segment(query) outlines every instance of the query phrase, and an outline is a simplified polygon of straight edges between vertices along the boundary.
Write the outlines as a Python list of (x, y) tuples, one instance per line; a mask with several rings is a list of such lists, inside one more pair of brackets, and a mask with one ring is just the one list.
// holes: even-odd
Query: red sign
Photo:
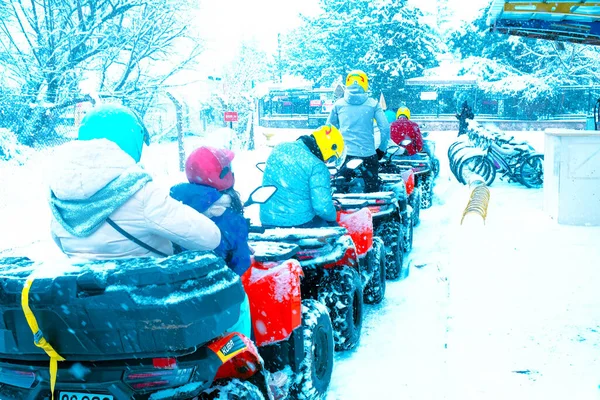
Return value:
[(225, 122), (237, 122), (238, 120), (238, 113), (236, 112), (225, 112), (224, 114), (224, 118)]
[(321, 107), (322, 103), (322, 101), (320, 100), (311, 100), (310, 103), (310, 107)]

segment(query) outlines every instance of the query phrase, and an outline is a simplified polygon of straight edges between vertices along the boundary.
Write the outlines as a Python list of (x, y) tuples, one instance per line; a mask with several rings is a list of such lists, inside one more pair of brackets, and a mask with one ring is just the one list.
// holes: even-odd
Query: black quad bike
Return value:
[(401, 174), (379, 175), (379, 185), (382, 192), (364, 193), (364, 181), (362, 177), (362, 171), (359, 167), (361, 161), (355, 159), (348, 162), (332, 179), (332, 186), (335, 192), (334, 198), (344, 210), (354, 210), (360, 207), (368, 207), (373, 216), (373, 224), (376, 235), (382, 238), (385, 246), (386, 256), (386, 279), (394, 279), (407, 276), (408, 271), (405, 267), (405, 256), (412, 248), (413, 231), (415, 224), (413, 209), (409, 204), (409, 198), (407, 194), (407, 187)]
[[(34, 262), (24, 257), (0, 259), (0, 308), (3, 317), (0, 321), (0, 398), (4, 400), (45, 399), (75, 400), (168, 399), (322, 399), (326, 395), (333, 367), (333, 332), (327, 308), (313, 300), (302, 300), (300, 280), (302, 270), (297, 260), (288, 258), (298, 251), (298, 246), (271, 243), (256, 251), (251, 268), (241, 279), (224, 264), (223, 260), (208, 252), (185, 252), (162, 259), (146, 258), (76, 263)], [(239, 318), (245, 296), (249, 299), (254, 340), (232, 330)]]

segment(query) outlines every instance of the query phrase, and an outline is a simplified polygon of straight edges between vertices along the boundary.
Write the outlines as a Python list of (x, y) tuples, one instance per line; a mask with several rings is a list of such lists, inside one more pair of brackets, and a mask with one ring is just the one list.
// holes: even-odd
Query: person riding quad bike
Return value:
[(158, 186), (139, 164), (144, 142), (149, 145), (149, 135), (141, 119), (135, 112), (121, 105), (101, 105), (91, 109), (83, 119), (78, 132), (78, 140), (67, 143), (57, 149), (50, 178), (50, 207), (52, 212), (51, 233), (56, 244), (67, 256), (93, 260), (141, 257), (166, 257), (173, 254), (172, 242), (191, 250), (212, 250), (218, 246), (221, 239), (220, 230), (211, 220), (171, 198), (167, 189)]
[[(390, 129), (388, 121), (384, 112), (378, 101), (368, 97), (369, 80), (365, 72), (358, 70), (354, 70), (349, 73), (346, 80), (346, 90), (343, 98), (336, 101), (326, 123), (333, 125), (342, 132), (347, 147), (348, 161), (355, 158), (360, 158), (363, 162), (360, 168), (362, 169), (367, 192), (375, 192), (379, 189), (377, 180), (378, 172), (378, 162), (384, 155), (388, 145)], [(372, 120), (375, 119), (380, 131), (380, 144), (378, 148), (375, 147), (375, 133)]]
[(330, 124), (320, 127), (310, 135), (301, 136), (297, 141), (276, 145), (267, 160), (263, 177), (263, 186), (274, 186), (278, 189), (269, 202), (260, 206), (260, 221), (264, 227), (319, 227), (335, 225), (337, 216), (332, 197), (330, 173), (326, 164), (338, 167), (343, 165), (346, 154), (344, 140), (339, 130)]
[[(221, 232), (221, 241), (218, 247), (214, 250), (215, 254), (224, 259), (227, 265), (240, 277), (251, 267), (251, 252), (248, 242), (248, 224), (243, 214), (244, 208), (238, 193), (233, 189), (234, 177), (231, 166), (234, 155), (232, 151), (225, 149), (218, 149), (206, 146), (194, 150), (186, 160), (185, 169), (189, 183), (183, 183), (173, 186), (170, 191), (170, 196), (209, 218), (216, 223)], [(250, 308), (247, 296), (242, 304), (239, 323), (232, 328), (250, 338), (251, 329)]]
[(409, 156), (413, 156), (423, 150), (423, 138), (418, 124), (410, 120), (410, 110), (406, 107), (400, 107), (396, 114), (397, 120), (392, 123), (390, 127), (390, 135), (393, 142), (399, 145), (406, 140), (410, 140), (410, 143), (405, 146), (405, 155)]

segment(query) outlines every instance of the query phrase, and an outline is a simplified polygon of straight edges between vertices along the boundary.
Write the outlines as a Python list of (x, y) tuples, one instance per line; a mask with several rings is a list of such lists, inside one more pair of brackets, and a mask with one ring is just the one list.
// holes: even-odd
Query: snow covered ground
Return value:
[[(388, 283), (386, 298), (382, 304), (367, 308), (361, 344), (354, 352), (338, 353), (328, 399), (581, 399), (600, 399), (600, 245), (600, 228), (558, 226), (542, 210), (543, 192), (500, 181), (493, 183), (487, 222), (484, 226), (475, 219), (461, 227), (460, 217), (468, 199), (469, 191), (451, 177), (445, 156), (447, 147), (455, 138), (454, 132), (437, 132), (430, 135), (436, 142), (443, 170), (435, 188), (436, 199), (433, 207), (421, 213), (421, 224), (415, 232), (414, 249), (410, 257), (410, 275), (406, 280)], [(44, 175), (51, 158), (51, 149), (35, 153), (23, 167), (0, 162), (0, 222), (0, 255), (26, 255), (37, 259), (61, 256), (49, 238), (49, 217)], [(169, 185), (184, 179), (184, 175), (177, 172), (177, 151), (176, 142), (147, 147), (142, 161), (159, 182)], [(237, 154), (234, 164), (238, 189), (244, 198), (260, 183), (261, 175), (254, 164), (265, 159), (269, 149)], [(516, 132), (517, 136), (530, 140), (539, 150), (543, 150), (543, 135), (539, 132)], [(201, 139), (189, 139), (185, 149), (190, 152)]]

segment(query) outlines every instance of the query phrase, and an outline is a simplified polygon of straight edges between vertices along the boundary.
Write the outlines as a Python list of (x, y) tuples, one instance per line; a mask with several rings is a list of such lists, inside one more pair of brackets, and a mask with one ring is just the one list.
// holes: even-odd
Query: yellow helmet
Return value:
[(316, 143), (320, 150), (324, 160), (327, 164), (331, 164), (334, 166), (341, 166), (345, 160), (346, 150), (343, 137), (340, 131), (334, 125), (323, 125), (313, 132), (312, 134), (316, 141)]
[(365, 92), (368, 90), (368, 78), (365, 72), (364, 72), (360, 70), (353, 70), (347, 75), (346, 84), (347, 87), (352, 85), (352, 84), (356, 83), (363, 88)]
[(397, 119), (401, 117), (402, 116), (404, 116), (408, 119), (410, 119), (411, 114), (409, 109), (406, 107), (401, 107), (397, 110), (396, 117)]

